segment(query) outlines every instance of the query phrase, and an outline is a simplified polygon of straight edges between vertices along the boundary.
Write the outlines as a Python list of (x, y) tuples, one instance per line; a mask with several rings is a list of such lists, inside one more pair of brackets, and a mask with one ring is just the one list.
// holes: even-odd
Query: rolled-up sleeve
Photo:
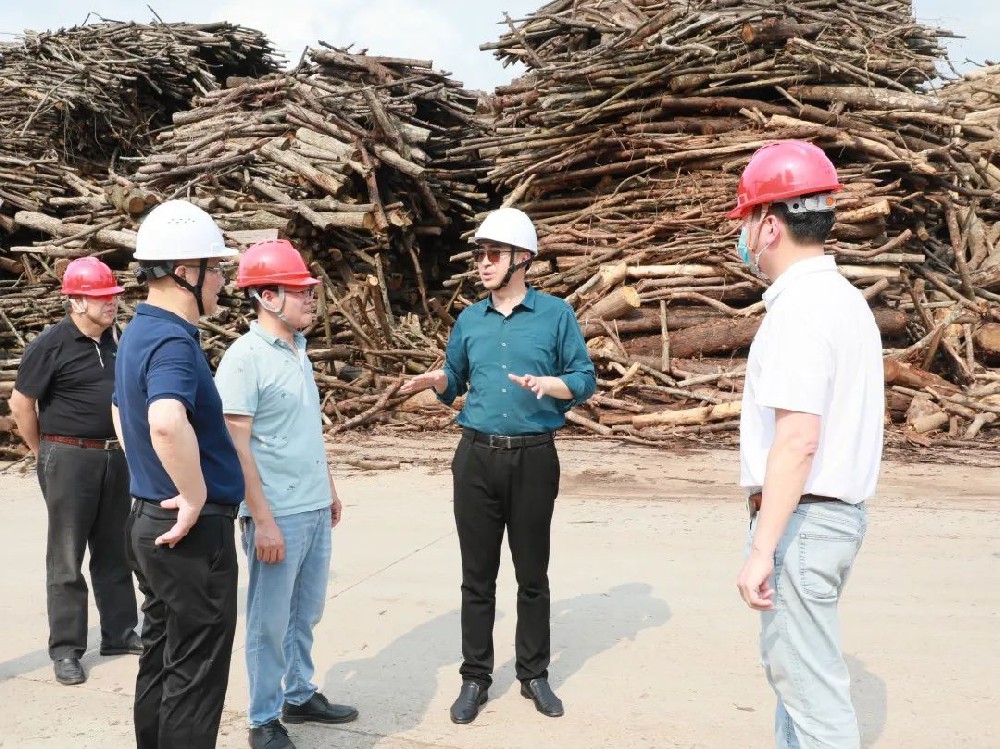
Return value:
[(469, 374), (469, 366), (467, 348), (464, 338), (462, 320), (466, 310), (457, 319), (451, 332), (445, 354), (444, 370), (448, 379), (448, 386), (444, 393), (437, 394), (438, 399), (446, 405), (451, 405), (455, 398), (462, 395), (467, 391)]
[(572, 309), (567, 305), (559, 321), (558, 338), (560, 371), (558, 375), (573, 395), (571, 400), (556, 400), (561, 410), (566, 412), (589, 399), (596, 391), (596, 375), (595, 368), (587, 350), (584, 337)]

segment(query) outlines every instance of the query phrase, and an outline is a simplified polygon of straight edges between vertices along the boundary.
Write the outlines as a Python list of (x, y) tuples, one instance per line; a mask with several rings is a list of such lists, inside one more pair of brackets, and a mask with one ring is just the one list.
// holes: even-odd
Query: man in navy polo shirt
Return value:
[(450, 335), (444, 368), (425, 373), (407, 382), (399, 392), (406, 393), (433, 387), (445, 404), (469, 392), (458, 421), (464, 432), (453, 459), (454, 509), (462, 559), (462, 688), (450, 711), (453, 723), (471, 723), (486, 700), (494, 663), (492, 630), (495, 616), (495, 590), (503, 535), (506, 527), (517, 583), (516, 675), (521, 684), (521, 695), (533, 700), (538, 711), (553, 718), (563, 715), (563, 706), (547, 682), (550, 653), (550, 594), (547, 574), (550, 548), (550, 526), (561, 473), (552, 434), (564, 424), (566, 411), (589, 398), (596, 389), (595, 371), (573, 310), (566, 302), (526, 286), (524, 273), (537, 253), (537, 234), (529, 217), (515, 208), (502, 208), (491, 213), (476, 230), (474, 256), (481, 282), (490, 294), (461, 313)]
[(225, 272), (219, 261), (238, 254), (225, 246), (222, 233), (207, 213), (186, 201), (168, 201), (155, 208), (139, 227), (135, 255), (150, 291), (121, 338), (117, 362), (114, 419), (128, 459), (134, 505), (127, 524), (128, 552), (144, 597), (143, 652), (139, 662), (134, 708), (137, 749), (214, 749), (227, 688), (236, 621), (237, 565), (233, 524), (245, 491), (241, 468), (223, 417), (221, 401), (199, 340), (198, 319), (215, 311)]

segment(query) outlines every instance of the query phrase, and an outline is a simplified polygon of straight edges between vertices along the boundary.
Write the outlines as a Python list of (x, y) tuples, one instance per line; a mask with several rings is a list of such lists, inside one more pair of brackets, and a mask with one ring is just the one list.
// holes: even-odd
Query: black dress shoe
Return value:
[(140, 636), (135, 631), (130, 631), (123, 641), (119, 642), (108, 642), (102, 641), (100, 648), (100, 655), (105, 656), (121, 655), (130, 654), (141, 655), (143, 651), (143, 644)]
[(265, 725), (249, 729), (249, 746), (253, 749), (295, 749), (295, 745), (289, 738), (286, 730), (279, 720), (275, 719)]
[(55, 678), (60, 684), (67, 685), (76, 685), (84, 683), (87, 678), (79, 659), (74, 657), (70, 657), (57, 660), (53, 663)]
[(473, 681), (464, 681), (458, 697), (451, 707), (450, 712), (451, 720), (457, 724), (469, 724), (477, 717), (480, 707), (488, 701), (488, 689)]
[(282, 719), (287, 723), (318, 722), (328, 724), (337, 724), (350, 722), (358, 718), (358, 711), (354, 707), (329, 703), (326, 697), (319, 692), (315, 692), (308, 701), (301, 705), (294, 705), (285, 701), (282, 711)]
[(563, 704), (554, 693), (545, 678), (536, 678), (521, 683), (521, 695), (534, 701), (537, 710), (548, 717), (561, 717), (564, 713)]

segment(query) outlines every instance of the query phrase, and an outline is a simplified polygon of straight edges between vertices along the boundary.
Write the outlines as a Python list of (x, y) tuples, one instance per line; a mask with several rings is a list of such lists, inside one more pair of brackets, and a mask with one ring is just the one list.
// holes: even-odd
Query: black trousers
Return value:
[(185, 538), (173, 548), (155, 545), (155, 539), (172, 527), (177, 513), (137, 500), (128, 521), (130, 560), (134, 566), (140, 590), (144, 594), (142, 640), (145, 649), (139, 660), (134, 709), (137, 749), (215, 749), (227, 686), (237, 615), (237, 564), (233, 518), (203, 514)]
[(521, 681), (547, 676), (550, 657), (550, 593), (547, 573), (550, 553), (550, 526), (559, 484), (560, 466), (554, 442), (508, 449), (476, 441), (467, 432), (459, 443), (452, 464), (454, 492), (454, 509), (462, 561), (462, 600), (461, 615), (463, 662), (460, 671), (464, 679), (476, 681), (486, 688), (491, 684), (494, 664), (493, 632), (496, 604), (496, 584), (505, 527), (517, 581), (516, 676)]
[(82, 571), (84, 553), (89, 547), (90, 557), (89, 570), (100, 620), (102, 642), (120, 643), (137, 625), (136, 596), (125, 552), (125, 527), (130, 505), (128, 470), (123, 451), (84, 448), (42, 441), (37, 464), (37, 475), (48, 513), (46, 560), (47, 607), (49, 624), (48, 652), (53, 660), (82, 656), (87, 648), (88, 610), (88, 587)]

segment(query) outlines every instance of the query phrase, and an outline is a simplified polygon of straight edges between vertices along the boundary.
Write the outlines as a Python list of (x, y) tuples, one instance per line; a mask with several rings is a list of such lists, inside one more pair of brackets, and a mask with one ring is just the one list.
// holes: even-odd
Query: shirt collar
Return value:
[[(279, 345), (287, 349), (288, 347), (285, 341), (269, 332), (262, 327), (259, 322), (255, 320), (250, 323), (250, 331), (257, 335), (267, 342), (272, 346)], [(304, 335), (297, 331), (293, 331), (293, 337), (295, 344), (298, 349), (304, 350), (306, 342)]]
[(195, 338), (200, 340), (199, 328), (180, 316), (166, 309), (144, 302), (140, 302), (136, 308), (136, 315), (144, 315), (157, 318), (165, 321), (180, 325), (188, 334)]
[(763, 294), (766, 309), (770, 309), (772, 304), (783, 291), (800, 278), (814, 273), (831, 271), (836, 272), (836, 265), (833, 257), (825, 255), (805, 259), (798, 261), (785, 270), (771, 285)]
[[(515, 308), (522, 307), (530, 311), (534, 311), (536, 291), (532, 286), (528, 286), (524, 297), (521, 301)], [(484, 308), (484, 316), (490, 311), (495, 309), (492, 299), (492, 292), (486, 296), (486, 304)]]
[[(81, 331), (70, 314), (66, 314), (63, 321), (72, 336), (78, 340), (88, 340), (93, 341), (94, 339)], [(111, 335), (111, 326), (103, 331), (99, 337), (102, 343), (106, 341), (104, 340)]]

